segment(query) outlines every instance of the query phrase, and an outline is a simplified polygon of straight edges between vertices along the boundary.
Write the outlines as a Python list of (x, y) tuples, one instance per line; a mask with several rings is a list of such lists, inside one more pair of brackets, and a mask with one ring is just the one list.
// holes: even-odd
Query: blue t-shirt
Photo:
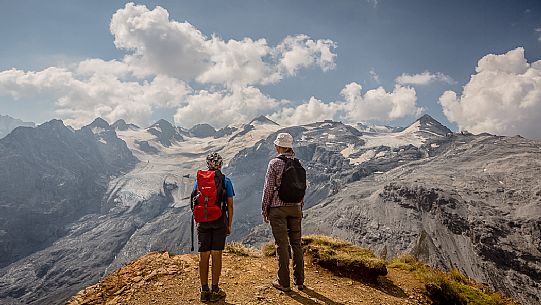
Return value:
[[(232, 182), (229, 177), (225, 176), (225, 182), (226, 194), (228, 198), (231, 198), (235, 196), (235, 194)], [(196, 190), (197, 186), (197, 181), (196, 179), (193, 190)]]

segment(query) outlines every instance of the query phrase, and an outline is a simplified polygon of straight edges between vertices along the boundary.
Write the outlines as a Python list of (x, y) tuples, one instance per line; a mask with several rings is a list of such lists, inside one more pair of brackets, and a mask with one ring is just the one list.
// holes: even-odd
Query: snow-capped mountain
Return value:
[(127, 124), (123, 119), (119, 119), (121, 120), (118, 120), (112, 124), (111, 125), (114, 129), (119, 131), (136, 130), (140, 128), (140, 127), (134, 124)]
[(32, 122), (25, 122), (21, 120), (12, 118), (13, 117), (8, 116), (0, 115), (0, 139), (4, 137), (17, 127), (21, 126), (28, 127), (35, 127), (35, 124)]
[[(541, 168), (541, 146), (539, 142), (517, 138), (455, 134), (429, 116), (423, 116), (405, 128), (378, 130), (361, 129), (339, 122), (327, 121), (297, 126), (283, 127), (265, 117), (259, 117), (245, 124), (230, 126), (217, 130), (209, 125), (198, 125), (189, 130), (161, 120), (147, 128), (138, 128), (125, 122), (111, 125), (100, 119), (74, 133), (92, 141), (92, 153), (106, 160), (127, 150), (140, 161), (130, 171), (120, 172), (118, 164), (131, 159), (126, 156), (106, 163), (117, 170), (101, 180), (100, 188), (94, 188), (94, 209), (62, 226), (64, 231), (48, 244), (0, 270), (0, 305), (4, 299), (11, 304), (60, 304), (71, 293), (94, 282), (105, 274), (149, 251), (166, 250), (179, 253), (190, 251), (190, 213), (187, 197), (192, 187), (196, 170), (205, 167), (205, 156), (211, 152), (219, 152), (225, 160), (224, 173), (232, 178), (235, 188), (235, 219), (232, 239), (254, 244), (265, 242), (271, 236), (268, 227), (263, 225), (260, 214), (261, 191), (268, 161), (275, 155), (273, 141), (278, 132), (290, 132), (296, 140), (296, 155), (307, 169), (309, 187), (305, 202), (305, 232), (320, 232), (341, 237), (372, 248), (387, 257), (410, 252), (439, 267), (462, 269), (466, 274), (501, 288), (527, 304), (541, 295), (535, 291), (539, 272), (534, 262), (541, 259), (540, 249), (518, 241), (518, 236), (526, 236), (533, 246), (541, 242), (539, 231), (540, 202), (539, 187), (534, 178)], [(27, 138), (14, 133), (10, 147), (46, 156), (54, 152), (15, 145)], [(532, 179), (524, 179), (521, 188), (498, 175), (506, 171), (517, 172), (516, 178), (532, 173)], [(72, 131), (65, 132), (58, 123), (58, 139), (72, 136)], [(498, 260), (499, 254), (519, 255), (520, 259)], [(9, 179), (15, 184), (27, 178), (16, 175)], [(59, 192), (57, 201), (51, 201), (50, 205), (65, 208), (57, 203), (64, 194)], [(499, 274), (501, 286), (491, 274)]]

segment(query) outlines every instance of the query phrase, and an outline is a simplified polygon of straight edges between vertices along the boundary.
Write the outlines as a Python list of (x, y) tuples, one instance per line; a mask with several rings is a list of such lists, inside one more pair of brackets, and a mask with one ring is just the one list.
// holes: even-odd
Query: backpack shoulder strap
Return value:
[(227, 197), (226, 190), (226, 181), (225, 176), (220, 170), (216, 170), (215, 173), (215, 181), (218, 188), (218, 184), (220, 184), (220, 190), (217, 190), (219, 195), (221, 195), (221, 198), (219, 198), (222, 204), (226, 202)]
[(278, 159), (283, 161), (287, 163), (289, 161), (294, 159), (290, 158), (289, 158), (283, 155), (279, 155), (277, 156), (273, 159)]

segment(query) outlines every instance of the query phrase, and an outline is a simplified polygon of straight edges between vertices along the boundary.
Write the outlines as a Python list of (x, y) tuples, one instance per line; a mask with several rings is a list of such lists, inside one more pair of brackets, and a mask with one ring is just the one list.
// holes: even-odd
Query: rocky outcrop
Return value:
[(129, 123), (131, 124), (126, 123), (123, 119), (119, 119), (121, 120), (118, 120), (110, 126), (116, 130), (120, 131), (135, 130), (139, 129), (139, 127), (137, 125), (133, 124)]
[(217, 131), (216, 132), (215, 128), (208, 124), (197, 124), (192, 127), (189, 131), (193, 136), (202, 138), (207, 137), (211, 137), (215, 136)]
[(180, 131), (174, 126), (169, 122), (163, 119), (161, 119), (146, 129), (148, 132), (156, 137), (161, 144), (165, 147), (169, 147), (175, 142), (182, 141), (183, 137)]
[(147, 141), (134, 140), (136, 141), (134, 143), (137, 145), (140, 150), (148, 154), (153, 154), (151, 155), (159, 154), (160, 150), (154, 146), (153, 146)]

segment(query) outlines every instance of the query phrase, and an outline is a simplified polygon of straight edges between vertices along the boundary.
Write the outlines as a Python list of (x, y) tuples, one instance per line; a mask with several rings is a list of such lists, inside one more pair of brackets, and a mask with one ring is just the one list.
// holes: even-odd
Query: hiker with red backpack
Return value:
[[(219, 279), (221, 274), (222, 262), (222, 253), (224, 249), (226, 237), (231, 234), (233, 214), (233, 198), (235, 195), (232, 182), (229, 177), (225, 176), (221, 172), (223, 161), (222, 157), (217, 153), (212, 153), (207, 156), (206, 160), (208, 171), (199, 170), (197, 174), (197, 179), (191, 197), (193, 215), (192, 222), (192, 252), (193, 250), (193, 222), (197, 222), (198, 251), (200, 255), (199, 268), (201, 287), (200, 301), (205, 302), (215, 302), (225, 298), (226, 294), (224, 290), (219, 287)], [(212, 257), (212, 285), (210, 288), (208, 284), (209, 263), (210, 257)]]
[(278, 155), (269, 162), (264, 187), (262, 201), (262, 215), (265, 222), (270, 223), (275, 241), (278, 260), (278, 278), (272, 282), (273, 287), (286, 292), (291, 292), (289, 266), (291, 248), (293, 255), (294, 283), (298, 290), (304, 290), (304, 267), (303, 252), (301, 242), (301, 232), (302, 210), (304, 203), (304, 197), (306, 189), (306, 172), (297, 158), (293, 150), (293, 137), (287, 133), (279, 133), (274, 143), (276, 151)]

